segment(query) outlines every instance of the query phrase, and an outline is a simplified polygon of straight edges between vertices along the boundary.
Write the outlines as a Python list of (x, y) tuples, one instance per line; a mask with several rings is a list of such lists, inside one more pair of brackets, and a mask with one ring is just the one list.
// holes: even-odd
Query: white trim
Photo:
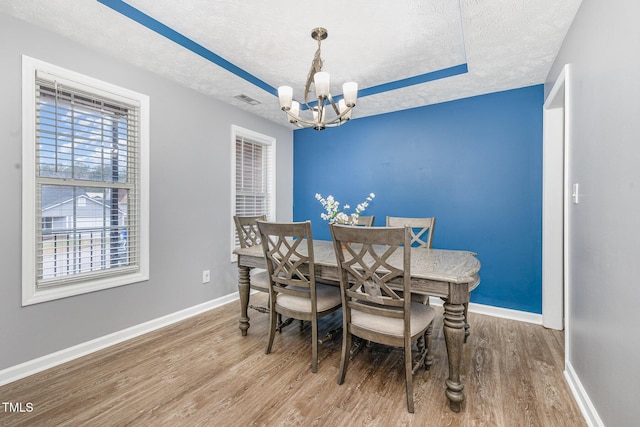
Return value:
[[(542, 325), (542, 315), (523, 311), (504, 308), (474, 303), (469, 303), (468, 311), (478, 314), (507, 319), (528, 323)], [(441, 298), (437, 297), (430, 297), (430, 305), (435, 306), (442, 306), (443, 302)]]
[(588, 426), (593, 427), (604, 427), (604, 423), (599, 416), (594, 405), (593, 405), (580, 380), (570, 362), (566, 362), (564, 374), (566, 380)]
[(543, 202), (542, 243), (542, 302), (543, 326), (560, 330), (564, 329), (564, 249), (564, 215), (566, 191), (565, 182), (565, 102), (565, 69), (563, 69), (553, 86), (543, 106)]
[(570, 126), (569, 119), (571, 113), (570, 109), (569, 90), (570, 65), (565, 65), (555, 82), (544, 103), (543, 111), (544, 121), (543, 168), (543, 181), (542, 258), (542, 307), (543, 323), (545, 327), (562, 330), (567, 327), (568, 264), (568, 237), (569, 185), (568, 181), (569, 165)]
[(563, 67), (565, 79), (565, 111), (564, 136), (565, 140), (564, 145), (564, 178), (563, 182), (565, 190), (563, 219), (564, 223), (564, 231), (563, 235), (564, 243), (563, 247), (564, 283), (564, 311), (565, 315), (564, 319), (565, 337), (565, 366), (571, 358), (570, 331), (571, 320), (570, 319), (570, 295), (572, 286), (570, 268), (571, 268), (570, 259), (570, 220), (569, 213), (570, 203), (569, 186), (571, 161), (570, 154), (570, 148), (572, 144), (572, 114), (573, 108), (572, 104), (573, 88), (572, 67), (568, 64)]
[(22, 231), (21, 235), (22, 243), (22, 306), (27, 305), (32, 297), (36, 294), (36, 253), (35, 249), (36, 233), (36, 220), (35, 181), (36, 167), (35, 160), (36, 156), (35, 131), (35, 121), (34, 100), (36, 96), (36, 89), (35, 76), (39, 62), (23, 54), (22, 59), (22, 196)]
[(165, 316), (98, 338), (59, 351), (0, 371), (0, 386), (4, 385), (9, 383), (92, 353), (136, 337), (156, 330), (224, 305), (239, 299), (238, 292), (233, 293)]
[[(22, 54), (22, 305), (24, 306), (148, 280), (149, 274), (149, 145), (150, 102), (148, 96), (98, 80)], [(139, 140), (140, 158), (139, 193), (140, 197), (138, 234), (140, 241), (138, 248), (139, 271), (105, 278), (99, 278), (49, 289), (38, 289), (36, 285), (36, 227), (40, 226), (36, 222), (36, 170), (35, 125), (36, 73), (48, 73), (58, 78), (65, 78), (74, 86), (89, 87), (91, 91), (139, 105)]]
[(125, 285), (145, 281), (149, 279), (149, 275), (141, 272), (135, 272), (130, 274), (125, 274), (117, 276), (90, 280), (91, 281), (77, 283), (46, 289), (36, 289), (35, 282), (23, 283), (23, 296), (22, 305), (25, 306), (58, 299)]

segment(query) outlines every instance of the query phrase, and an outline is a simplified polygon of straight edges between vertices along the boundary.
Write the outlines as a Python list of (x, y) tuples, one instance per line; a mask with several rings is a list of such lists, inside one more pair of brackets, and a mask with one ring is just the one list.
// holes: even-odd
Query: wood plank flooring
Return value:
[[(0, 408), (0, 426), (250, 426), (561, 426), (565, 427), (586, 425), (563, 377), (563, 333), (534, 325), (470, 313), (471, 334), (464, 350), (462, 377), (466, 399), (460, 413), (450, 412), (446, 398), (444, 381), (448, 375), (445, 343), (442, 331), (442, 309), (438, 308), (433, 341), (434, 363), (430, 371), (415, 378), (415, 414), (406, 411), (402, 350), (376, 345), (359, 350), (353, 357), (343, 385), (337, 385), (341, 340), (341, 334), (319, 348), (319, 371), (315, 375), (310, 372), (310, 327), (306, 324), (301, 333), (298, 323), (290, 325), (276, 337), (272, 354), (265, 355), (268, 315), (250, 311), (251, 327), (246, 337), (242, 337), (238, 328), (238, 306), (236, 302), (29, 377), (0, 387), (0, 401), (34, 405), (32, 412), (12, 413)], [(337, 312), (320, 322), (321, 333), (341, 323), (341, 313)], [(251, 297), (256, 304), (267, 304), (262, 293)]]

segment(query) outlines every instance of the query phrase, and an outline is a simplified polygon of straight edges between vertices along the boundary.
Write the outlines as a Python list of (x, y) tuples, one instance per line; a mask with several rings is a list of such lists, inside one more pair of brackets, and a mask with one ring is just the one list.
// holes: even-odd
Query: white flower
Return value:
[(350, 221), (349, 217), (343, 212), (338, 212), (335, 218), (335, 222), (339, 223), (340, 224), (348, 224)]
[(350, 224), (356, 225), (358, 222), (359, 215), (369, 206), (369, 202), (375, 197), (375, 193), (370, 193), (366, 200), (359, 204), (358, 204), (354, 213), (348, 214), (343, 211), (350, 209), (350, 205), (345, 204), (342, 211), (340, 208), (340, 202), (334, 199), (333, 195), (329, 195), (325, 200), (320, 193), (316, 193), (315, 198), (321, 203), (325, 210), (325, 212), (320, 215), (323, 220), (329, 221), (329, 223)]

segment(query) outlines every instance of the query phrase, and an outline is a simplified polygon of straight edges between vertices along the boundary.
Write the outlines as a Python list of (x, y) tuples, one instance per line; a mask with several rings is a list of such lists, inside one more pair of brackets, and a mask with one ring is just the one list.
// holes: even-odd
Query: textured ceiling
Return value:
[[(352, 118), (363, 117), (483, 94), (543, 83), (581, 0), (379, 0), (322, 1), (288, 0), (269, 2), (261, 0), (187, 0), (175, 1), (127, 0), (0, 0), (0, 11), (17, 17), (154, 72), (218, 99), (284, 125), (287, 121), (279, 108), (275, 88), (281, 85), (293, 86), (295, 99), (302, 100), (304, 83), (318, 43), (310, 37), (311, 29), (321, 26), (327, 29), (329, 36), (322, 44), (323, 69), (331, 73), (333, 95), (340, 95), (342, 82), (353, 80), (359, 83), (360, 96)], [(240, 93), (260, 101), (260, 105), (250, 105), (235, 98)]]

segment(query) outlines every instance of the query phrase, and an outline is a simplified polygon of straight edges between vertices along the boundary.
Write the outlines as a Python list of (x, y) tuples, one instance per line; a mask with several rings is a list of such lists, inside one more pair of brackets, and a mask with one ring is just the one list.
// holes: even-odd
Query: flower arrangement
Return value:
[(348, 214), (344, 211), (350, 209), (350, 205), (345, 204), (341, 211), (340, 204), (332, 195), (327, 196), (327, 199), (323, 198), (321, 194), (316, 193), (315, 198), (321, 203), (325, 210), (320, 216), (324, 220), (330, 221), (328, 223), (333, 223), (350, 225), (354, 225), (358, 224), (358, 219), (361, 213), (365, 211), (369, 204), (375, 197), (375, 193), (370, 193), (368, 197), (361, 203), (357, 205), (355, 212)]

